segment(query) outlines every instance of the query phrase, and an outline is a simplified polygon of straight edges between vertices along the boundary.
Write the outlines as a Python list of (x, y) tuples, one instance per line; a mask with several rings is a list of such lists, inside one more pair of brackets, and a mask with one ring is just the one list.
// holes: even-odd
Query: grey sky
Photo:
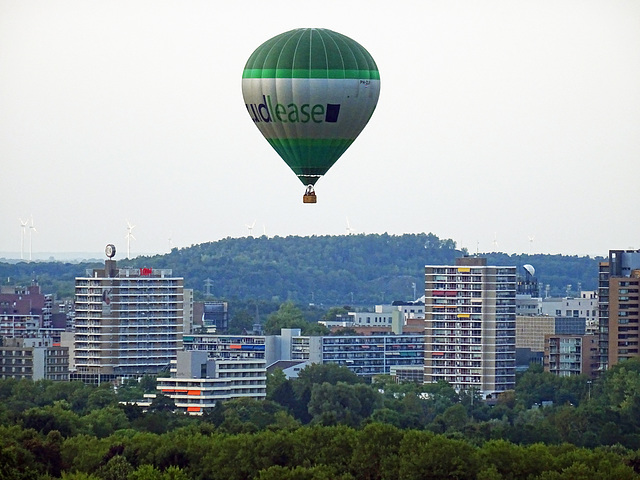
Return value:
[[(529, 252), (604, 255), (611, 248), (640, 248), (640, 223), (635, 209), (640, 175), (640, 3), (636, 0), (494, 0), (402, 1), (328, 1), (319, 2), (246, 0), (241, 2), (173, 1), (0, 0), (0, 252), (20, 252), (20, 219), (33, 217), (38, 233), (33, 236), (33, 252), (101, 252), (107, 242), (126, 252), (126, 220), (135, 225), (131, 254), (168, 252), (170, 244), (179, 247), (249, 234), (246, 225), (255, 222), (254, 235), (318, 235), (346, 233), (346, 217), (356, 232), (396, 234), (426, 232), (453, 239), (473, 252), (497, 249), (510, 253)], [(316, 187), (318, 205), (302, 205), (303, 186), (257, 131), (244, 107), (240, 88), (242, 70), (249, 55), (262, 42), (283, 31), (300, 27), (328, 27), (355, 39), (369, 50), (380, 68), (382, 88), (378, 107), (365, 131)]]

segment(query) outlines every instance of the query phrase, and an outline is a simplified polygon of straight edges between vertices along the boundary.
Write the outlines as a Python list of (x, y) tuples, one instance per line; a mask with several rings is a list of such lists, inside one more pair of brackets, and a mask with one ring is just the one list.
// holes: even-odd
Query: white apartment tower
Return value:
[(76, 371), (72, 373), (72, 378), (97, 383), (118, 378), (160, 373), (164, 369), (168, 372), (171, 361), (176, 359), (177, 352), (182, 349), (182, 340), (184, 319), (183, 310), (183, 278), (172, 276), (171, 269), (131, 268), (117, 268), (116, 262), (112, 258), (116, 249), (108, 249), (104, 269), (87, 270), (86, 277), (76, 277), (75, 288), (75, 329), (74, 342)]
[(484, 396), (515, 388), (515, 375), (516, 267), (487, 266), (485, 258), (465, 257), (456, 259), (456, 266), (441, 266), (429, 265), (425, 267), (425, 382), (430, 383), (442, 380), (447, 381), (457, 390), (478, 390)]

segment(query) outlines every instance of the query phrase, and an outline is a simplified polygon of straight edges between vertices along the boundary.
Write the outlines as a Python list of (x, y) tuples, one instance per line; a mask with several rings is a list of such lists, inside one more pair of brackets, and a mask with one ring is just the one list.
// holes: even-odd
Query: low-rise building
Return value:
[(201, 415), (208, 409), (214, 407), (217, 402), (236, 398), (251, 398), (262, 399), (266, 397), (266, 371), (263, 360), (247, 358), (225, 359), (210, 359), (207, 351), (187, 351), (178, 353), (175, 372), (171, 377), (157, 377), (157, 390), (174, 400), (177, 410), (184, 411), (191, 415)]
[(598, 335), (582, 335), (560, 334), (558, 335), (545, 335), (544, 370), (558, 376), (565, 376), (586, 375), (593, 378), (597, 372), (599, 364), (598, 349)]

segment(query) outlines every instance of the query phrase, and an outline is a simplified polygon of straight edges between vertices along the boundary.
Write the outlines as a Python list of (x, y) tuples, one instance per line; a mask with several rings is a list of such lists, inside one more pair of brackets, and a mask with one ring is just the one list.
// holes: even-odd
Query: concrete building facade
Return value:
[(585, 375), (592, 378), (596, 375), (598, 368), (598, 335), (583, 335), (560, 334), (558, 335), (545, 335), (544, 370), (558, 376), (568, 376)]
[(174, 400), (177, 409), (192, 415), (202, 415), (206, 410), (214, 407), (217, 402), (237, 398), (248, 398), (264, 399), (266, 395), (266, 371), (263, 360), (249, 358), (225, 359), (211, 359), (207, 351), (180, 351), (177, 356), (175, 373), (168, 377), (157, 377), (157, 390)]
[(118, 268), (114, 260), (108, 259), (104, 268), (87, 271), (86, 276), (75, 278), (75, 330), (74, 341), (76, 370), (72, 377), (89, 383), (98, 383), (119, 378), (159, 373), (168, 369), (171, 362), (182, 348), (184, 318), (183, 307), (183, 278), (173, 276), (170, 269), (132, 268)]
[(51, 338), (4, 338), (0, 340), (0, 379), (12, 378), (17, 379), (64, 381), (69, 381), (69, 349), (58, 345), (54, 345)]
[(463, 257), (456, 260), (456, 264), (451, 266), (429, 265), (425, 267), (425, 356), (424, 379), (427, 384), (442, 380), (446, 381), (458, 390), (468, 390), (475, 389), (487, 395), (515, 388), (516, 324), (515, 302), (516, 288), (516, 267), (506, 266), (488, 266), (484, 258)]

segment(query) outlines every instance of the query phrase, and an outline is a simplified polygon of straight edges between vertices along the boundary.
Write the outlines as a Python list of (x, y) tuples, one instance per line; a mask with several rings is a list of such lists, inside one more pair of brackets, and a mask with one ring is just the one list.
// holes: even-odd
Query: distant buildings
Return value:
[(45, 322), (44, 316), (45, 312), (45, 297), (40, 291), (40, 287), (35, 283), (27, 287), (9, 287), (3, 286), (0, 290), (0, 335), (4, 337), (18, 338), (33, 338), (38, 336)]
[(338, 315), (335, 319), (318, 322), (330, 328), (337, 327), (391, 327), (393, 319), (393, 312), (400, 312), (404, 319), (424, 319), (424, 298), (413, 301), (395, 301), (390, 304), (376, 305), (373, 311), (350, 311), (343, 315)]
[(486, 259), (465, 257), (456, 260), (456, 264), (451, 266), (429, 265), (425, 267), (425, 355), (424, 382), (429, 383), (445, 380), (458, 390), (477, 390), (487, 395), (515, 388), (516, 268), (507, 266), (487, 266)]
[(222, 334), (226, 332), (229, 326), (229, 322), (228, 303), (223, 301), (205, 301), (203, 302), (196, 302), (194, 305), (194, 318), (196, 327), (202, 329), (206, 332), (211, 333), (217, 333)]
[(56, 302), (55, 297), (41, 293), (37, 283), (26, 287), (2, 287), (0, 293), (0, 377), (66, 380), (70, 378), (93, 384), (146, 374), (160, 375), (163, 388), (188, 411), (199, 412), (219, 399), (247, 396), (263, 398), (267, 368), (281, 367), (289, 377), (295, 377), (302, 368), (313, 363), (336, 363), (365, 378), (386, 373), (406, 381), (448, 382), (458, 390), (475, 389), (486, 395), (515, 388), (515, 367), (524, 368), (532, 361), (541, 362), (547, 371), (557, 375), (590, 375), (640, 354), (640, 250), (611, 250), (608, 261), (599, 265), (599, 291), (581, 291), (578, 297), (542, 298), (533, 266), (525, 265), (519, 275), (515, 266), (488, 266), (484, 258), (458, 258), (454, 265), (426, 265), (425, 270), (425, 296), (415, 301), (378, 305), (370, 312), (351, 312), (324, 323), (332, 329), (332, 336), (303, 336), (298, 329), (283, 329), (280, 335), (228, 335), (229, 319), (228, 303), (219, 301), (194, 302), (192, 290), (184, 289), (184, 281), (167, 269), (120, 268), (110, 256), (103, 268), (91, 270), (76, 280), (74, 309)]
[(75, 334), (74, 338), (75, 360), (73, 378), (89, 383), (99, 383), (125, 377), (155, 374), (168, 370), (171, 362), (182, 348), (182, 339), (185, 320), (184, 315), (183, 278), (173, 276), (170, 269), (132, 268), (118, 268), (115, 261), (109, 258), (102, 269), (88, 270), (86, 276), (75, 278)]

